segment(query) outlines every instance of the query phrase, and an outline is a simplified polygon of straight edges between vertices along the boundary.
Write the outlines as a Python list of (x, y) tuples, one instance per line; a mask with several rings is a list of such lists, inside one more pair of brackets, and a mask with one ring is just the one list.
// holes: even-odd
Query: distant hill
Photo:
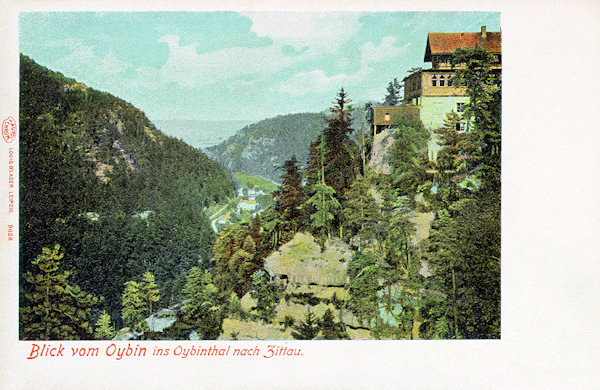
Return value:
[(247, 172), (257, 176), (261, 176), (279, 183), (282, 173), (279, 167), (294, 154), (302, 165), (307, 161), (310, 144), (322, 131), (326, 124), (322, 113), (299, 113), (279, 116), (263, 120), (245, 127), (234, 136), (222, 143), (206, 149), (206, 154), (230, 170), (238, 172)]
[[(236, 135), (219, 144), (205, 149), (205, 153), (226, 168), (235, 172), (246, 172), (257, 176), (261, 176), (279, 183), (282, 173), (279, 167), (294, 154), (301, 165), (305, 165), (309, 155), (310, 145), (322, 132), (327, 125), (325, 118), (329, 110), (318, 113), (302, 113), (282, 115), (257, 122), (249, 125), (240, 130)], [(354, 131), (350, 137), (354, 138), (360, 129), (361, 123), (364, 119), (364, 104), (356, 107), (352, 114), (352, 124)]]
[(253, 121), (233, 120), (224, 120), (218, 121), (208, 120), (164, 119), (162, 120), (155, 120), (154, 123), (158, 129), (169, 135), (182, 140), (192, 146), (203, 150), (209, 147), (223, 142), (245, 126), (249, 125)]
[(235, 193), (234, 179), (221, 167), (198, 150), (175, 138), (167, 136), (158, 130), (139, 109), (124, 101), (107, 93), (95, 90), (37, 64), (25, 55), (20, 58), (20, 269), (22, 273), (38, 270), (31, 262), (44, 248), (59, 243), (65, 254), (63, 266), (73, 272), (72, 281), (86, 291), (105, 298), (106, 308), (116, 321), (120, 321), (120, 301), (125, 281), (139, 279), (146, 270), (154, 273), (161, 292), (162, 303), (168, 304), (180, 288), (175, 285), (190, 267), (209, 263), (214, 234), (203, 209), (210, 204), (223, 200)]

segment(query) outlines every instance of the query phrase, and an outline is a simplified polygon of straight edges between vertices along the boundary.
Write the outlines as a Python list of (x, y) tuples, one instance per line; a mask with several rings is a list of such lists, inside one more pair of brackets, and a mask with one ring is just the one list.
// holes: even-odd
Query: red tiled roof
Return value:
[(452, 54), (457, 48), (480, 47), (491, 53), (497, 54), (501, 53), (501, 32), (487, 32), (487, 37), (483, 40), (480, 32), (475, 33), (463, 32), (461, 33), (428, 33), (425, 57), (424, 62), (431, 62), (431, 56), (437, 54)]

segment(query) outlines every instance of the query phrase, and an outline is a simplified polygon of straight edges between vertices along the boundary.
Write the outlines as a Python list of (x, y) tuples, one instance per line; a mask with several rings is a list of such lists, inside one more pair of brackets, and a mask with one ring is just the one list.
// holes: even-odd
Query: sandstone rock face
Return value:
[(391, 173), (391, 167), (386, 158), (395, 140), (393, 136), (393, 129), (386, 129), (375, 135), (373, 142), (373, 147), (371, 160), (369, 162), (369, 167), (378, 173), (389, 174)]
[(292, 240), (284, 245), (267, 257), (264, 267), (269, 274), (272, 280), (285, 284), (290, 283), (295, 284), (327, 286), (345, 286), (347, 279), (346, 270), (353, 252), (348, 245), (338, 240), (326, 244), (326, 248), (323, 252), (310, 234), (297, 233)]

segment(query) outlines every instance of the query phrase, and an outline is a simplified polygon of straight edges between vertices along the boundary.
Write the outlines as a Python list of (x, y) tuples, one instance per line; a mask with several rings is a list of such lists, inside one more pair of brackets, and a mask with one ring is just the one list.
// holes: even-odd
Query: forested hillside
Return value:
[[(104, 300), (95, 306), (96, 312), (103, 308), (120, 324), (121, 312), (121, 297), (127, 281), (141, 281), (143, 273), (150, 272), (160, 286), (160, 303), (167, 304), (175, 300), (176, 284), (190, 267), (208, 263), (214, 234), (202, 209), (235, 193), (233, 179), (221, 167), (197, 150), (158, 131), (142, 112), (130, 104), (107, 93), (95, 90), (43, 67), (22, 54), (20, 65), (20, 237), (21, 301), (22, 308), (21, 337), (36, 338), (41, 336), (35, 325), (41, 315), (36, 308), (36, 274), (52, 256), (50, 252), (40, 256), (43, 247), (52, 248), (58, 243), (63, 256), (60, 269), (70, 271), (69, 286), (79, 285), (82, 290)], [(56, 338), (91, 337), (89, 333), (75, 334), (67, 333), (51, 336)], [(57, 272), (51, 267), (42, 272)]]
[(266, 119), (245, 127), (234, 136), (222, 143), (206, 150), (207, 155), (227, 168), (235, 172), (245, 172), (264, 177), (274, 181), (279, 181), (281, 174), (280, 166), (292, 155), (296, 155), (300, 161), (305, 161), (308, 156), (310, 143), (320, 132), (325, 122), (323, 114), (315, 113), (301, 113), (284, 115), (273, 118)]
[[(454, 77), (456, 85), (464, 86), (470, 99), (461, 117), (452, 110), (436, 133), (440, 147), (435, 160), (429, 160), (430, 135), (420, 119), (412, 116), (400, 117), (385, 131), (391, 140), (383, 157), (390, 167), (383, 172), (374, 162), (376, 145), (370, 134), (358, 136), (354, 123), (364, 115), (353, 109), (350, 97), (342, 87), (327, 115), (297, 114), (270, 119), (248, 127), (229, 143), (211, 150), (238, 156), (241, 166), (228, 166), (234, 170), (251, 170), (244, 162), (256, 162), (261, 174), (282, 183), (273, 193), (271, 206), (220, 231), (215, 239), (201, 208), (231, 193), (231, 179), (202, 154), (157, 132), (141, 113), (126, 103), (45, 70), (24, 58), (22, 68), (22, 140), (21, 200), (22, 252), (21, 329), (23, 338), (91, 338), (149, 339), (325, 339), (376, 338), (483, 339), (500, 337), (500, 262), (501, 80), (488, 70), (493, 58), (481, 48), (455, 51), (452, 62), (466, 64)], [(467, 132), (457, 130), (459, 120), (471, 120), (474, 126)]]

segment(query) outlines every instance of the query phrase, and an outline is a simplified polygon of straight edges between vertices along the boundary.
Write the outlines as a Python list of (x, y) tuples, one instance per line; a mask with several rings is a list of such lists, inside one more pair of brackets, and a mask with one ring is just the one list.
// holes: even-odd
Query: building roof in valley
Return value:
[(431, 55), (450, 54), (459, 48), (480, 47), (491, 53), (497, 54), (501, 53), (501, 32), (486, 32), (483, 26), (482, 31), (474, 33), (470, 32), (452, 33), (428, 33), (424, 62), (431, 62)]

